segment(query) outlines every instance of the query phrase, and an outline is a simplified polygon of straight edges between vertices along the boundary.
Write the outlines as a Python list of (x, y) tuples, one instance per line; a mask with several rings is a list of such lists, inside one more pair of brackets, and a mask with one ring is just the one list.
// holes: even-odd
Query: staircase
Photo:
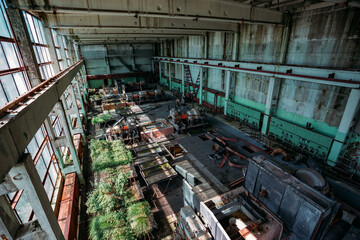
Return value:
[(138, 65), (135, 65), (134, 69), (133, 66), (128, 64), (122, 57), (119, 56), (117, 57), (120, 62), (131, 72), (140, 72), (142, 71), (139, 67)]
[[(184, 65), (185, 81), (185, 85), (188, 86), (188, 91), (190, 94), (190, 98), (196, 98), (197, 94), (198, 94), (200, 81), (200, 76), (201, 72), (199, 70), (199, 73), (197, 77), (196, 82), (194, 83), (193, 82), (189, 65)], [(190, 86), (192, 85), (195, 84), (196, 87), (191, 88)]]

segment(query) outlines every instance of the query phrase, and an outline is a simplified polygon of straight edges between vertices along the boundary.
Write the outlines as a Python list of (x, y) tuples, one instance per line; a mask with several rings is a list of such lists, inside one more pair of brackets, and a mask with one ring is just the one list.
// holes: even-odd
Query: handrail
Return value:
[(60, 72), (54, 76), (34, 87), (30, 90), (21, 95), (5, 105), (1, 108), (0, 109), (0, 117), (2, 117), (7, 114), (11, 113), (11, 109), (13, 109), (17, 107), (27, 100), (32, 96), (49, 84), (55, 82), (62, 76), (69, 71), (81, 63), (84, 60), (81, 60), (76, 63)]

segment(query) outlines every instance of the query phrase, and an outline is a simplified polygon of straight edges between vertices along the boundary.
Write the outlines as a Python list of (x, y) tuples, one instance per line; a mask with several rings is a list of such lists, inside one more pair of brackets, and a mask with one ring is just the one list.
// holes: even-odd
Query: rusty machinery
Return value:
[(178, 132), (182, 132), (182, 131), (191, 129), (197, 127), (204, 126), (206, 125), (205, 118), (204, 110), (200, 108), (193, 108), (188, 111), (184, 114), (181, 114), (181, 110), (176, 108), (172, 108), (174, 109), (171, 109), (168, 117), (169, 121), (174, 127)]
[(122, 139), (126, 144), (130, 143), (134, 143), (138, 141), (140, 141), (140, 133), (139, 128), (136, 123), (136, 120), (134, 116), (130, 116), (126, 117), (121, 117), (112, 127), (107, 129), (106, 132), (108, 138), (111, 139)]

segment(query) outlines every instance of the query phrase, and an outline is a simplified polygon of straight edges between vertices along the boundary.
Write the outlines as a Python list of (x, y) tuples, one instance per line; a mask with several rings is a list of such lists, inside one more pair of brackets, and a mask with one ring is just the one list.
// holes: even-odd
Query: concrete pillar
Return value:
[(154, 70), (155, 72), (154, 68), (155, 70), (154, 65), (154, 60), (151, 60), (151, 71), (154, 76), (154, 72), (155, 74)]
[(345, 108), (340, 124), (328, 157), (328, 164), (332, 166), (334, 166), (335, 165), (339, 155), (341, 151), (347, 136), (352, 126), (354, 118), (359, 110), (360, 104), (360, 90), (358, 89), (352, 89)]
[(231, 73), (228, 69), (226, 72), (225, 70), (225, 100), (224, 111), (224, 115), (227, 115), (228, 102), (229, 100), (230, 92), (231, 76), (230, 78), (231, 74)]
[(48, 116), (45, 120), (44, 124), (51, 143), (54, 149), (54, 152), (58, 160), (59, 166), (64, 176), (63, 168), (64, 170), (65, 165), (63, 159), (61, 150), (59, 144), (56, 143), (57, 138), (56, 137), (53, 126), (52, 125), (51, 120)]
[(278, 96), (280, 87), (280, 83), (281, 79), (278, 79), (274, 77), (270, 77), (268, 89), (264, 115), (263, 120), (262, 128), (261, 130), (263, 134), (267, 134), (269, 126), (270, 117), (269, 116), (271, 113), (271, 109), (276, 106), (272, 106), (275, 104), (278, 98)]
[(233, 40), (232, 58), (233, 61), (236, 61), (237, 60), (238, 52), (238, 33), (234, 33)]
[(59, 73), (61, 71), (56, 52), (55, 44), (54, 44), (50, 28), (46, 27), (44, 27), (44, 33), (46, 40), (46, 41), (49, 46), (49, 51), (50, 57), (53, 67), (55, 74)]
[(159, 60), (159, 81), (161, 84), (161, 63)]
[(79, 81), (81, 81), (80, 79), (76, 79), (77, 77), (75, 79), (76, 89), (77, 87), (78, 99), (80, 100), (81, 106), (81, 113), (82, 113), (85, 118), (86, 116), (85, 107), (83, 99), (83, 96), (80, 88)]
[(58, 102), (55, 106), (56, 109), (60, 117), (61, 122), (64, 130), (64, 134), (66, 138), (68, 147), (69, 147), (71, 156), (73, 161), (74, 170), (75, 170), (78, 176), (81, 185), (85, 184), (84, 178), (82, 173), (79, 159), (73, 141), (73, 137), (71, 134), (69, 126), (67, 121), (66, 116), (64, 109), (64, 108), (61, 102)]
[(200, 75), (199, 82), (200, 80), (199, 87), (199, 102), (200, 106), (202, 104), (203, 92), (203, 67), (200, 66)]
[(172, 87), (172, 83), (171, 68), (171, 63), (169, 63), (168, 73), (169, 79), (169, 88), (171, 91)]
[(182, 96), (185, 97), (185, 66), (183, 63), (182, 68), (182, 88), (181, 93), (182, 91)]
[(23, 194), (26, 194), (28, 200), (42, 228), (48, 235), (50, 239), (64, 239), (64, 237), (57, 221), (57, 219), (51, 207), (50, 202), (44, 188), (33, 162), (30, 154), (24, 154), (24, 158), (16, 165), (10, 170), (8, 174), (18, 189), (22, 189), (24, 190)]
[(14, 213), (13, 209), (12, 209), (8, 200), (5, 195), (1, 195), (3, 196), (0, 196), (0, 232), (2, 239), (6, 239), (11, 240), (15, 239), (15, 236), (17, 231), (20, 227), (21, 226), (17, 218)]
[(9, 21), (15, 38), (24, 63), (27, 68), (26, 69), (30, 82), (33, 87), (37, 86), (42, 80), (41, 74), (39, 68), (33, 48), (31, 41), (22, 12), (16, 7), (16, 1), (6, 0), (7, 7), (6, 10)]
[[(83, 139), (84, 144), (86, 144), (86, 138), (83, 127), (79, 110), (79, 108), (78, 108), (75, 94), (74, 89), (72, 84), (70, 84), (69, 89), (70, 94), (72, 99), (73, 104), (73, 108), (74, 108), (77, 120), (79, 126), (78, 127), (81, 135)], [(84, 116), (85, 118), (85, 115)]]

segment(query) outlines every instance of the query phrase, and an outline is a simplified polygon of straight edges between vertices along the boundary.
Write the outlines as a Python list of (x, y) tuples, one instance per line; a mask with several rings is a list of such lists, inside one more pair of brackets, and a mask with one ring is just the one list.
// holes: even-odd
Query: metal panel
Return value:
[[(299, 180), (271, 162), (271, 159), (261, 155), (259, 155), (249, 160), (248, 168), (245, 179), (245, 186), (250, 193), (256, 197), (268, 208), (275, 214), (283, 220), (284, 224), (289, 230), (293, 232), (294, 239), (320, 239), (327, 230), (333, 217), (334, 217), (338, 209), (338, 203), (328, 198), (309, 186)], [(267, 194), (260, 196), (259, 191), (266, 189)]]
[[(285, 185), (266, 173), (267, 172), (260, 171), (258, 175), (258, 177), (254, 191), (253, 195), (256, 197), (264, 204), (274, 213), (277, 214), (278, 210), (279, 210), (284, 191), (285, 191)], [(266, 191), (266, 196), (264, 197), (260, 197), (259, 193), (261, 190)]]
[(277, 118), (272, 117), (270, 125), (269, 134), (272, 136), (296, 147), (300, 147), (312, 154), (322, 158), (326, 158), (333, 142), (333, 138), (324, 135), (294, 124), (288, 122)]
[(254, 193), (254, 191), (258, 174), (259, 170), (259, 168), (251, 162), (249, 162), (247, 169), (245, 181), (244, 185), (247, 190), (252, 193)]
[(319, 221), (322, 216), (322, 212), (318, 209), (309, 203), (304, 201), (300, 207), (294, 223), (293, 226), (293, 231), (296, 236), (300, 239), (309, 239), (313, 236), (314, 232), (317, 227), (319, 223)]
[(293, 225), (294, 221), (295, 221), (296, 215), (298, 212), (302, 202), (294, 192), (289, 189), (286, 189), (279, 209), (278, 214), (282, 218), (285, 223), (286, 221), (289, 225)]

